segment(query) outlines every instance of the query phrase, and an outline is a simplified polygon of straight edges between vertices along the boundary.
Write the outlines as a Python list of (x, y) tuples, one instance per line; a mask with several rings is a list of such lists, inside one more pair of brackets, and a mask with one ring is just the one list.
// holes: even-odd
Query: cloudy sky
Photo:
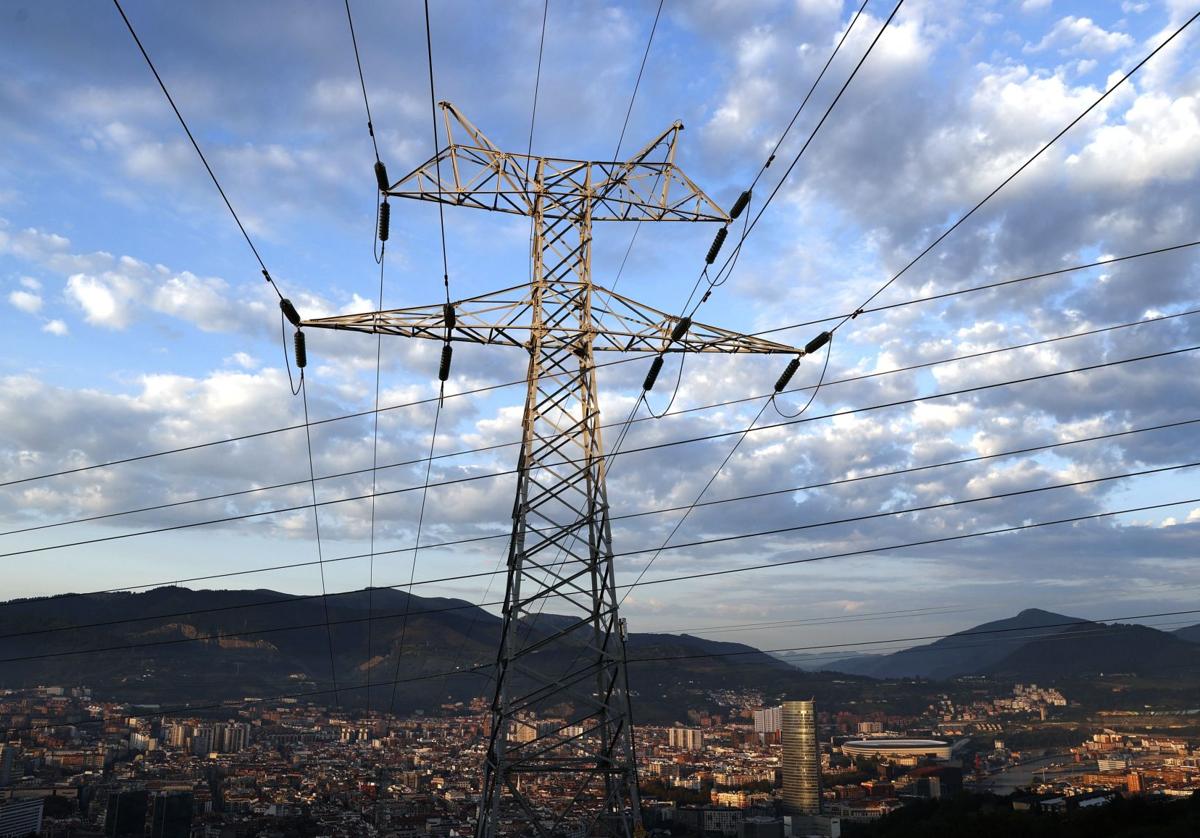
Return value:
[[(4, 481), (295, 424), (303, 407), (288, 391), (275, 298), (111, 5), (30, 3), (0, 10), (0, 307), (6, 350), (0, 358), (0, 466)], [(1199, 247), (864, 315), (837, 332), (827, 376), (831, 381), (1155, 318), (1152, 323), (823, 387), (802, 422), (750, 433), (704, 497), (719, 500), (1134, 430), (1128, 436), (699, 508), (672, 538), (682, 544), (1186, 464), (1199, 459), (1200, 424), (1140, 430), (1200, 418), (1200, 366), (1193, 351), (955, 396), (940, 393), (1200, 345), (1200, 318), (1184, 314), (1200, 304)], [(1191, 2), (908, 2), (888, 29), (746, 243), (735, 271), (696, 318), (747, 333), (851, 311), (1196, 11)], [(279, 285), (307, 317), (373, 309), (380, 281), (372, 250), (374, 163), (342, 4), (219, 3), (167, 5), (129, 1), (126, 9)], [(948, 632), (1034, 606), (1100, 619), (1196, 607), (1200, 500), (1071, 524), (637, 588), (624, 605), (633, 630), (687, 630), (773, 649)], [(317, 559), (311, 509), (30, 553), (45, 547), (308, 503), (306, 437), (295, 429), (233, 444), (0, 487), (0, 589), (6, 597), (148, 584)], [(876, 301), (888, 303), (1200, 240), (1200, 63), (1192, 26)], [(621, 151), (630, 153), (679, 118), (684, 124), (676, 162), (726, 208), (750, 182), (857, 7), (834, 0), (666, 2)], [(1194, 468), (951, 507), (663, 551), (644, 580), (817, 557), (1200, 497)], [(590, 159), (612, 158), (657, 4), (550, 1), (533, 152)], [(433, 3), (435, 86), (502, 148), (524, 151), (529, 135), (542, 3)], [(514, 483), (509, 475), (430, 489), (421, 544), (495, 534), (494, 540), (411, 552), (421, 492), (392, 493), (376, 502), (376, 585), (492, 570), (503, 551)], [(421, 4), (363, 2), (353, 5), (381, 153), (395, 180), (433, 153)], [(784, 358), (689, 358), (671, 417), (635, 422), (624, 448), (740, 430), (758, 413)], [(724, 437), (615, 458), (609, 490), (615, 516), (690, 504), (738, 439)], [(527, 220), (453, 208), (446, 212), (451, 294), (459, 299), (528, 280)], [(386, 412), (380, 421), (379, 464), (422, 458), (430, 445), (438, 345), (390, 338), (382, 342), (381, 404), (423, 403)], [(710, 224), (658, 225), (639, 231), (618, 288), (665, 311), (680, 311), (715, 230)], [(368, 336), (309, 330), (309, 399), (314, 420), (367, 410), (374, 404), (376, 340)], [(383, 295), (385, 308), (440, 302), (442, 291), (435, 207), (394, 200)], [(447, 454), (517, 440), (523, 390), (513, 386), (446, 400), (434, 451)], [(363, 416), (313, 428), (316, 475), (358, 474), (318, 481), (322, 502), (369, 492), (373, 424)], [(893, 7), (872, 0), (757, 191), (759, 201), (775, 184)], [(614, 521), (619, 583), (632, 579), (659, 546), (679, 519), (674, 511)], [(461, 346), (447, 392), (518, 381), (526, 364), (521, 350)], [(320, 509), (325, 558), (360, 556), (370, 548), (370, 503), (355, 500)], [(603, 414), (614, 423), (629, 414), (649, 360), (642, 358), (603, 372)], [(517, 452), (509, 447), (437, 459), (433, 482), (512, 469)], [(310, 565), (192, 584), (318, 592), (318, 569)], [(634, 230), (611, 223), (595, 230), (594, 279), (611, 286)], [(24, 532), (14, 530), (278, 484), (280, 489)], [(326, 566), (330, 592), (363, 587), (372, 563), (359, 557)], [(421, 486), (425, 468), (412, 464), (378, 472), (381, 491)], [(481, 601), (483, 580), (416, 589)], [(661, 412), (675, 377), (671, 360), (650, 400)], [(815, 384), (824, 357), (806, 359), (793, 385)], [(803, 346), (817, 325), (772, 334)], [(808, 395), (796, 392), (777, 405), (792, 413)], [(1145, 621), (1156, 625), (1200, 622), (1198, 615)], [(760, 425), (784, 421), (768, 406)]]

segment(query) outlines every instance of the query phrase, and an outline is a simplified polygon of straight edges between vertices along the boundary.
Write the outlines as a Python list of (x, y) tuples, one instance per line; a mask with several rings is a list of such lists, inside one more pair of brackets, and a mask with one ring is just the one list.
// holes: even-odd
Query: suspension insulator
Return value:
[(706, 263), (711, 265), (715, 260), (728, 234), (728, 227), (722, 227), (717, 233), (710, 247), (706, 256)]
[(455, 328), (456, 324), (456, 313), (454, 305), (451, 303), (446, 303), (444, 306), (444, 322), (447, 330), (451, 330)]
[(654, 385), (663, 365), (664, 360), (662, 355), (657, 355), (653, 361), (651, 367), (644, 380), (643, 385), (643, 390), (648, 392), (653, 389)]
[(379, 210), (378, 237), (381, 242), (385, 242), (389, 239), (390, 223), (390, 205), (386, 200), (381, 203)]
[(793, 376), (800, 366), (800, 361), (799, 357), (795, 357), (790, 362), (778, 379), (774, 386), (774, 392), (779, 393), (785, 389)]
[(307, 361), (305, 339), (304, 333), (298, 329), (294, 335), (294, 340), (295, 358), (297, 366), (302, 369), (307, 366)]
[(374, 170), (377, 181), (378, 188), (380, 192), (386, 192), (390, 186), (385, 164), (381, 161), (377, 160), (374, 166)]
[(439, 369), (438, 377), (440, 381), (444, 382), (448, 379), (450, 372), (452, 357), (452, 347), (450, 343), (445, 343), (442, 350)]
[(300, 325), (301, 319), (296, 309), (290, 300), (286, 298), (282, 298), (279, 303), (281, 310), (288, 321), (296, 328)]
[(676, 342), (682, 339), (689, 329), (692, 324), (691, 318), (685, 316), (677, 322), (671, 333), (670, 338), (670, 342)]
[(751, 198), (751, 190), (746, 190), (741, 193), (730, 211), (730, 216), (731, 220), (737, 219), (747, 206)]
[(831, 333), (825, 330), (809, 342), (804, 349), (805, 354), (811, 354), (829, 342), (831, 338)]

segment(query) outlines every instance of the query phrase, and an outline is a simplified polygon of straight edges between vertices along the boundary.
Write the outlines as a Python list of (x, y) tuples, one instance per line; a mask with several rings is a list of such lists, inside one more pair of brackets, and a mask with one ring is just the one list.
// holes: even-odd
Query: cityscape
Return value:
[(0, 838), (1192, 838), (1200, 834), (1200, 604), (1200, 0), (332, 0), (13, 2), (0, 6), (0, 460)]
[[(443, 706), (410, 718), (363, 712), (339, 713), (301, 700), (255, 702), (190, 716), (96, 700), (87, 688), (44, 687), (0, 695), (0, 723), (28, 728), (0, 751), (0, 791), (5, 835), (117, 836), (366, 835), (471, 835), (478, 814), (478, 775), (488, 727), (487, 701)], [(1142, 733), (1148, 717), (1112, 716), (1113, 727), (1086, 734), (1083, 727), (1062, 726), (1073, 702), (1056, 689), (1020, 684), (964, 705), (942, 695), (916, 715), (864, 714), (798, 699), (762, 707), (762, 694), (726, 691), (711, 695), (719, 712), (690, 714), (675, 726), (639, 725), (635, 747), (647, 834), (726, 836), (854, 836), (914, 801), (947, 801), (968, 792), (994, 795), (1015, 812), (1061, 814), (1103, 805), (1119, 797), (1188, 802), (1200, 783), (1200, 748), (1196, 722), (1161, 716), (1157, 726), (1179, 733)], [(532, 740), (562, 720), (530, 717), (508, 734), (515, 741)], [(533, 800), (551, 801), (569, 790), (549, 777), (527, 792)]]

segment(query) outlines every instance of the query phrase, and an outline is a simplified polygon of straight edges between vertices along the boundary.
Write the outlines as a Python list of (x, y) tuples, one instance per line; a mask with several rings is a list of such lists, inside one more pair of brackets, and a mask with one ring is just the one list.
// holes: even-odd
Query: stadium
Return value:
[(951, 744), (942, 741), (919, 739), (875, 739), (851, 741), (844, 743), (841, 747), (842, 753), (847, 756), (873, 756), (899, 760), (908, 759), (930, 758), (941, 760), (949, 760), (951, 756)]

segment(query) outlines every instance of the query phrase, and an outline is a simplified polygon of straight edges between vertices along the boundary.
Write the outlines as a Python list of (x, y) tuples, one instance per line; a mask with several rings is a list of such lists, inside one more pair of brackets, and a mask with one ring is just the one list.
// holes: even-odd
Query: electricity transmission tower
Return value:
[[(640, 352), (797, 353), (792, 347), (676, 318), (593, 284), (591, 273), (592, 225), (598, 221), (729, 221), (729, 217), (674, 165), (678, 122), (625, 162), (594, 162), (502, 152), (449, 103), (441, 103), (448, 146), (385, 191), (387, 195), (532, 217), (532, 279), (528, 283), (452, 303), (307, 320), (305, 326), (525, 348), (530, 356), (502, 623), (476, 837), (491, 838), (505, 834), (630, 836), (641, 827), (624, 655), (624, 627), (618, 616), (594, 351)], [(537, 617), (549, 601), (551, 608), (539, 627)]]

